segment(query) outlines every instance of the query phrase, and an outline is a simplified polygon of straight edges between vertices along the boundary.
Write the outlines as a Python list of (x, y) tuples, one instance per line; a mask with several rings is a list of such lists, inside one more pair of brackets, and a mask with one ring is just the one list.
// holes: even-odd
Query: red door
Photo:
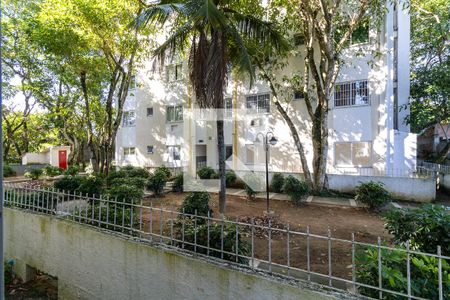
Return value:
[(58, 154), (59, 160), (59, 168), (66, 169), (67, 169), (67, 150), (59, 150)]

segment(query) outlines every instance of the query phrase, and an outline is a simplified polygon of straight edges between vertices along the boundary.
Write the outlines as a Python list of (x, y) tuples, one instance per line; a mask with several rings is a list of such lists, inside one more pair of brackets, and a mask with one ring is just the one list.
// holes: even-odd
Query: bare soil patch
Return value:
[[(291, 231), (306, 232), (306, 227), (310, 225), (310, 233), (326, 236), (329, 228), (332, 237), (350, 240), (353, 232), (357, 241), (376, 244), (379, 236), (384, 243), (389, 243), (391, 237), (384, 229), (384, 222), (378, 214), (371, 213), (362, 208), (311, 205), (295, 206), (289, 201), (271, 200), (271, 208), (275, 213), (275, 228), (280, 228), (284, 224), (289, 224)], [(227, 205), (226, 218), (230, 220), (248, 221), (255, 217), (255, 222), (265, 223), (262, 219), (263, 213), (266, 207), (265, 199), (258, 199), (250, 201), (243, 197), (227, 195)], [(332, 275), (351, 279), (351, 243), (332, 241), (331, 248)], [(310, 244), (311, 271), (328, 275), (328, 254), (329, 240), (311, 237)], [(295, 267), (307, 270), (307, 237), (290, 234), (290, 264)], [(271, 235), (271, 262), (287, 265), (287, 233), (279, 233)], [(161, 198), (145, 198), (143, 205), (172, 210), (178, 210), (181, 205), (186, 194), (180, 193), (170, 193)], [(255, 257), (265, 261), (269, 260), (268, 232), (258, 232), (255, 236)], [(177, 217), (166, 213), (159, 213), (155, 210), (152, 214), (152, 232), (159, 233), (161, 228), (158, 224), (162, 218), (163, 222)], [(213, 193), (210, 205), (213, 210), (214, 217), (218, 217), (218, 195)], [(144, 211), (142, 215), (145, 230), (150, 230), (149, 226), (150, 214)], [(245, 238), (248, 242), (251, 238), (247, 235)]]

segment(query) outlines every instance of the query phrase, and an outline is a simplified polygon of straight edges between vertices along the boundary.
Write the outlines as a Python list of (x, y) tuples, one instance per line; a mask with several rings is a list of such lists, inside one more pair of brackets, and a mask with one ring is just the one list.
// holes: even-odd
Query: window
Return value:
[(366, 80), (364, 81), (356, 81), (352, 82), (340, 83), (336, 84), (335, 88), (334, 99), (334, 103), (335, 107), (364, 105), (369, 104), (369, 98), (368, 81)]
[(169, 154), (172, 159), (172, 160), (177, 161), (181, 160), (181, 151), (180, 146), (169, 146), (168, 149)]
[(122, 123), (124, 127), (126, 127), (135, 126), (136, 118), (135, 111), (125, 111), (123, 114), (123, 123)]
[(168, 106), (167, 109), (166, 114), (167, 112), (167, 122), (175, 122), (182, 121), (183, 119), (183, 108), (180, 104), (179, 106)]
[(230, 96), (229, 98), (225, 98), (225, 117), (227, 118), (231, 118), (232, 116), (232, 99)]
[(295, 90), (297, 91), (294, 91), (293, 99), (295, 100), (299, 100), (304, 99), (304, 92), (300, 90)]
[(248, 110), (252, 110), (253, 112), (258, 114), (262, 113), (266, 113), (270, 112), (270, 94), (261, 94), (259, 95), (255, 95), (247, 96), (246, 99), (246, 106)]
[(247, 164), (261, 164), (265, 163), (265, 154), (264, 150), (261, 145), (247, 144), (246, 147), (246, 155), (247, 161), (246, 159)]
[(340, 166), (353, 166), (366, 167), (372, 165), (372, 147), (371, 142), (342, 142), (340, 143), (335, 143), (335, 165)]
[(136, 77), (134, 74), (132, 77), (131, 75), (129, 86), (129, 90), (133, 90), (136, 89)]
[(147, 117), (149, 117), (153, 116), (153, 107), (149, 107), (151, 108), (147, 108)]
[(305, 39), (304, 35), (300, 33), (296, 33), (295, 35), (294, 33), (294, 45), (297, 46), (304, 45), (305, 43)]
[(166, 67), (166, 81), (168, 82), (172, 82), (177, 81), (183, 79), (182, 66), (182, 64), (173, 64), (175, 65), (170, 65)]
[(147, 146), (147, 154), (154, 154), (154, 146)]
[(135, 147), (125, 147), (124, 149), (123, 147), (124, 156), (129, 156), (134, 155), (136, 154)]
[(178, 128), (180, 126), (176, 125), (171, 125), (170, 127), (170, 131), (173, 132), (175, 132)]

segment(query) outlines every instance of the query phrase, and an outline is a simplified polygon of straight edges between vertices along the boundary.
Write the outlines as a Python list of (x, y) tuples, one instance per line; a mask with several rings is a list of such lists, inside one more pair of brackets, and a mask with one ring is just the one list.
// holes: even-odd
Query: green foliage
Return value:
[[(196, 246), (196, 250), (193, 245), (184, 244), (184, 248), (202, 254), (207, 254), (208, 236), (208, 228), (209, 230), (209, 256), (221, 258), (220, 250), (222, 246), (222, 227), (221, 223), (200, 224), (195, 225), (195, 220), (190, 218), (182, 219), (181, 217), (176, 225), (176, 236), (178, 240), (181, 240), (183, 235), (183, 228), (182, 224), (184, 221), (184, 240), (189, 243), (195, 243), (203, 247)], [(235, 224), (224, 223), (223, 230), (223, 251), (228, 253), (223, 254), (223, 259), (234, 262), (238, 262), (244, 264), (248, 263), (248, 259), (231, 254), (230, 253), (236, 253), (236, 247), (238, 255), (249, 256), (251, 247), (249, 243), (242, 237), (243, 228), (240, 228), (239, 233), (237, 233)], [(183, 243), (179, 242), (175, 245), (182, 247)], [(237, 237), (238, 245), (236, 245), (236, 239)]]
[(253, 173), (249, 173), (245, 174), (244, 178), (245, 186), (245, 190), (248, 198), (250, 199), (254, 199), (255, 195), (258, 193), (256, 188), (259, 187), (261, 187), (261, 181), (260, 177), (256, 174), (252, 172)]
[(385, 226), (389, 233), (394, 235), (394, 242), (398, 244), (403, 244), (409, 241), (412, 248), (425, 252), (432, 253), (436, 253), (437, 246), (441, 246), (443, 255), (450, 255), (450, 216), (444, 206), (430, 204), (417, 209), (392, 209), (385, 213), (383, 217), (386, 222)]
[(285, 178), (283, 188), (284, 193), (288, 194), (293, 202), (295, 203), (293, 204), (299, 205), (308, 193), (309, 189), (308, 185), (304, 182), (290, 175), (289, 176)]
[(271, 183), (271, 190), (276, 193), (280, 193), (283, 191), (284, 179), (284, 175), (280, 173), (275, 173), (273, 176)]
[(44, 170), (36, 168), (30, 168), (32, 169), (27, 169), (24, 175), (25, 177), (30, 178), (33, 180), (37, 180), (38, 179), (42, 176)]
[[(139, 212), (133, 207), (127, 205), (119, 204), (114, 204), (112, 203), (107, 206), (89, 205), (88, 207), (74, 212), (75, 220), (79, 220), (81, 222), (91, 224), (97, 227), (105, 228), (111, 230), (125, 232), (129, 230), (116, 226), (114, 228), (114, 222), (119, 226), (123, 226), (127, 228), (131, 228), (135, 229), (139, 228)], [(86, 216), (87, 214), (87, 219), (83, 218), (78, 218), (79, 215)], [(105, 224), (109, 223), (110, 225)], [(101, 222), (97, 221), (101, 220)]]
[(232, 186), (236, 183), (237, 177), (235, 172), (231, 170), (226, 172), (226, 187), (228, 187), (228, 188)]
[(150, 173), (145, 169), (143, 168), (130, 166), (126, 166), (118, 170), (113, 170), (108, 174), (107, 181), (108, 185), (112, 185), (114, 181), (114, 180), (118, 179), (129, 178), (140, 178), (147, 179), (150, 177)]
[(153, 191), (155, 196), (159, 196), (162, 195), (165, 185), (166, 185), (167, 177), (165, 172), (157, 169), (154, 174), (152, 174), (149, 178), (147, 182), (147, 188), (151, 191)]
[[(414, 296), (429, 299), (438, 299), (438, 262), (437, 258), (423, 255), (411, 254), (411, 291)], [(382, 265), (382, 284), (383, 288), (407, 294), (407, 255), (405, 251), (395, 250), (381, 249)], [(378, 287), (379, 283), (378, 263), (378, 249), (374, 247), (357, 251), (356, 260), (356, 266), (357, 282)], [(446, 260), (442, 260), (442, 273), (444, 293), (444, 300), (450, 296), (450, 265)], [(360, 286), (359, 290), (361, 294), (378, 299), (379, 292), (373, 289)], [(404, 298), (388, 293), (383, 293), (383, 299), (402, 299)]]
[(80, 172), (81, 168), (77, 165), (72, 165), (68, 167), (67, 170), (64, 171), (64, 175), (69, 175), (74, 176), (78, 174)]
[(355, 200), (360, 202), (368, 206), (370, 210), (377, 210), (381, 208), (391, 201), (391, 196), (388, 191), (383, 187), (383, 183), (370, 181), (366, 183), (361, 183), (356, 187), (355, 191), (356, 197), (355, 195)]
[(197, 175), (198, 175), (200, 179), (209, 179), (213, 178), (213, 176), (217, 173), (211, 167), (207, 166), (201, 168), (197, 171)]
[(140, 203), (144, 195), (144, 191), (133, 186), (121, 185), (117, 185), (119, 186), (113, 186), (108, 189), (105, 194), (111, 198), (109, 199), (117, 199), (118, 202), (122, 202), (134, 204)]
[(49, 165), (45, 167), (44, 167), (43, 171), (43, 175), (50, 177), (54, 177), (62, 174), (63, 170), (60, 168)]
[(72, 193), (76, 191), (80, 186), (82, 182), (82, 177), (78, 176), (64, 176), (54, 182), (54, 188), (70, 193)]
[(4, 284), (7, 285), (11, 284), (14, 278), (13, 275), (13, 264), (9, 262), (5, 261), (4, 264)]
[(184, 179), (184, 175), (185, 174), (181, 173), (176, 176), (175, 177), (173, 181), (172, 190), (174, 192), (182, 192), (183, 190)]
[(146, 185), (147, 180), (145, 178), (135, 177), (127, 177), (125, 178), (115, 178), (110, 181), (109, 185), (111, 186), (124, 185), (133, 186), (139, 189), (144, 189)]
[(158, 167), (155, 172), (159, 172), (164, 174), (167, 180), (168, 179), (172, 176), (170, 169), (163, 165), (163, 166)]
[[(190, 192), (185, 198), (180, 208), (180, 212), (185, 212), (183, 213), (188, 214), (195, 215), (196, 212), (198, 216), (202, 216), (207, 217), (209, 212), (212, 218), (212, 210), (209, 205), (211, 198), (209, 193), (205, 192)], [(205, 219), (198, 219), (198, 223), (204, 223)]]
[(4, 164), (3, 167), (3, 176), (6, 177), (11, 177), (16, 175), (15, 171), (13, 169), (10, 165), (6, 164)]
[(126, 166), (122, 168), (121, 168), (119, 172), (123, 172), (120, 174), (125, 174), (124, 178), (125, 177), (129, 177), (134, 178), (134, 177), (145, 178), (149, 178), (150, 174), (149, 173), (145, 168), (139, 167), (130, 166)]
[(86, 195), (98, 198), (103, 193), (104, 187), (105, 182), (103, 178), (98, 176), (88, 176), (86, 177), (81, 177), (80, 184), (78, 188), (76, 190), (77, 193), (81, 193), (82, 195)]

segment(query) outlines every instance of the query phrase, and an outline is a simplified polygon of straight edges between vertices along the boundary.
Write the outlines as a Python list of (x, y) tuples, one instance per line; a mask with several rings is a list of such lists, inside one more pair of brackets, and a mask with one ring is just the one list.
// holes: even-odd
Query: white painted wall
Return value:
[(272, 299), (297, 299), (310, 300), (357, 299), (345, 293), (332, 292), (305, 284), (288, 282), (227, 266), (183, 255), (176, 251), (154, 247), (109, 233), (99, 231), (85, 225), (48, 216), (27, 213), (22, 211), (6, 208), (4, 212), (5, 216), (5, 259), (15, 259), (17, 272), (25, 278), (26, 264), (58, 278), (58, 299), (163, 299), (253, 299), (257, 300)]

